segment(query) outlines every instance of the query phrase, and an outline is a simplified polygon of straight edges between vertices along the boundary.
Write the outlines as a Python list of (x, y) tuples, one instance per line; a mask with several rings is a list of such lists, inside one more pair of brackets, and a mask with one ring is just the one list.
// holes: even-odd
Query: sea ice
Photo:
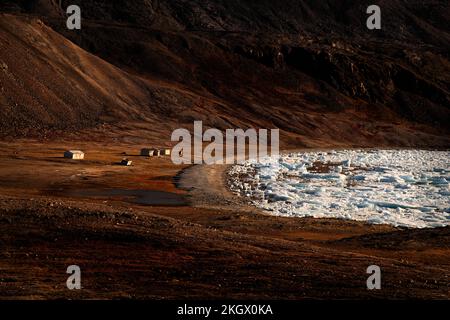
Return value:
[[(275, 215), (299, 217), (334, 218), (351, 219), (371, 223), (420, 228), (450, 226), (450, 191), (449, 187), (450, 151), (406, 150), (335, 150), (327, 152), (309, 152), (284, 154), (278, 159), (268, 159), (262, 164), (253, 161), (231, 167), (230, 173), (230, 188), (237, 193), (248, 198), (256, 206), (266, 210)], [(319, 173), (315, 168), (319, 162), (321, 165)]]

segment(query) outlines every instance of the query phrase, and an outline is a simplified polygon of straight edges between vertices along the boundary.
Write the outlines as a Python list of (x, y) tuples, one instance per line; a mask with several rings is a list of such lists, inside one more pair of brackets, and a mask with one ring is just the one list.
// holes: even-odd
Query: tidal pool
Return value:
[(125, 201), (141, 205), (158, 206), (183, 206), (187, 204), (185, 197), (175, 193), (159, 191), (147, 190), (112, 189), (78, 189), (76, 190), (71, 190), (65, 193), (66, 195), (74, 197), (93, 198), (102, 198), (110, 200), (118, 200)]

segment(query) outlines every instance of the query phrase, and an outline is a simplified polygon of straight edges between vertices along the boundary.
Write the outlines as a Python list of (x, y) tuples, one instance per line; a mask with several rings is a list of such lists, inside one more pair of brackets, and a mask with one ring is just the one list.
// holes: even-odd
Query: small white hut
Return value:
[(146, 148), (142, 149), (141, 150), (141, 156), (149, 156), (147, 157), (159, 156), (160, 154), (160, 150), (151, 148), (150, 149)]
[(79, 150), (69, 150), (64, 153), (64, 157), (69, 159), (80, 160), (84, 159), (84, 152), (83, 152)]
[(132, 165), (132, 161), (128, 160), (130, 159), (124, 158), (121, 162), (120, 164), (123, 166), (130, 166)]
[(171, 154), (171, 149), (165, 148), (166, 149), (161, 149), (160, 152), (161, 155), (164, 156), (170, 156)]

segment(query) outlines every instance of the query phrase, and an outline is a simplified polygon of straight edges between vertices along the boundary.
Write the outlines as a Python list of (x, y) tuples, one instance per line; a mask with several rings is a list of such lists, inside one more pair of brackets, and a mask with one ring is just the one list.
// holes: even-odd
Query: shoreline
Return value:
[[(327, 220), (332, 221), (348, 221), (360, 223), (364, 225), (377, 225), (395, 228), (399, 230), (410, 229), (417, 229), (413, 227), (401, 226), (395, 226), (391, 224), (381, 223), (370, 223), (363, 220), (358, 220), (334, 217), (310, 217), (278, 215), (272, 214), (268, 211), (258, 207), (251, 203), (251, 200), (230, 190), (228, 183), (228, 171), (236, 164), (208, 165), (203, 164), (201, 165), (193, 165), (182, 170), (177, 176), (175, 186), (180, 189), (188, 192), (191, 205), (195, 207), (227, 209), (232, 209), (247, 212), (255, 212), (265, 216), (293, 219), (302, 219), (306, 218)], [(385, 149), (373, 148), (335, 148), (331, 149), (294, 149), (281, 151), (279, 155), (287, 155), (291, 153), (328, 152), (335, 150), (424, 150), (422, 149), (411, 149), (407, 148), (395, 149), (389, 148)], [(432, 227), (433, 228), (444, 228), (449, 226)], [(438, 150), (442, 152), (445, 150)]]
[[(226, 189), (226, 167), (193, 166), (184, 168), (183, 173), (166, 158), (150, 159), (133, 156), (133, 167), (122, 167), (111, 164), (125, 152), (134, 155), (133, 146), (118, 146), (110, 147), (82, 145), (89, 158), (87, 162), (71, 162), (58, 157), (63, 149), (56, 143), (43, 145), (21, 145), (19, 159), (14, 153), (18, 145), (0, 145), (0, 240), (2, 247), (0, 254), (0, 299), (106, 299), (127, 298), (150, 299), (331, 299), (369, 299), (374, 298), (397, 299), (449, 299), (450, 273), (450, 227), (432, 230), (404, 230), (384, 225), (370, 225), (359, 222), (333, 219), (289, 218), (268, 215), (246, 203)], [(125, 198), (98, 199), (66, 196), (62, 197), (52, 191), (56, 189), (71, 190), (94, 188), (159, 190), (183, 195), (191, 202), (184, 206), (144, 206), (129, 201)], [(366, 268), (374, 263), (383, 269), (383, 290), (375, 292), (366, 289)], [(65, 287), (66, 269), (69, 264), (81, 265), (83, 291), (70, 291)]]

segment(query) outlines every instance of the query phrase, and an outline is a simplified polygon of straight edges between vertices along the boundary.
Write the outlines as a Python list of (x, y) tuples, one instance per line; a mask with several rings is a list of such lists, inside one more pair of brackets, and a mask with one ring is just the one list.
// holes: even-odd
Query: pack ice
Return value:
[(233, 166), (229, 172), (229, 183), (231, 190), (247, 198), (256, 206), (279, 216), (351, 219), (376, 224), (390, 224), (396, 226), (419, 228), (450, 226), (450, 151), (409, 150), (340, 150), (338, 151), (290, 153), (276, 158), (268, 158), (263, 161), (248, 161), (241, 165)]

